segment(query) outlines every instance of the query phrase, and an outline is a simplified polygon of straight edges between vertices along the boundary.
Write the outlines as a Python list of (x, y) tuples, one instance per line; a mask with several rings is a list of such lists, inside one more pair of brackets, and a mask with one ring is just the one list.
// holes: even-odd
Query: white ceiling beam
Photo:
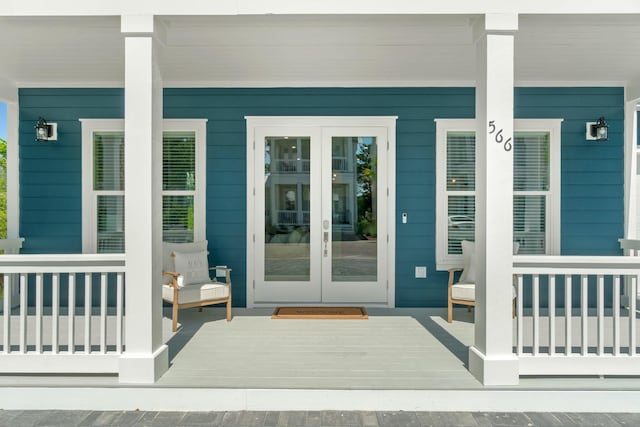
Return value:
[(389, 0), (372, 2), (368, 0), (327, 0), (320, 2), (302, 2), (298, 0), (185, 0), (181, 1), (169, 0), (140, 1), (118, 0), (107, 1), (97, 0), (4, 0), (0, 4), (0, 16), (73, 16), (142, 15), (146, 14), (161, 15), (220, 15), (303, 14), (472, 14), (499, 13), (536, 14), (640, 14), (640, 2), (633, 0), (610, 0), (606, 2), (577, 0), (539, 0), (535, 1), (523, 0), (486, 0), (482, 2), (475, 0), (460, 0), (453, 2), (426, 2), (422, 0)]

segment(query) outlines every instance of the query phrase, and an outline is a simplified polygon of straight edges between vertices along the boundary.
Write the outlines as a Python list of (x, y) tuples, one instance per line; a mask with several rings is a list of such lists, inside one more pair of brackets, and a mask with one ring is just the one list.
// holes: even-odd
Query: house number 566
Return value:
[(505, 140), (503, 134), (502, 136), (503, 129), (498, 130), (495, 124), (495, 120), (491, 120), (489, 123), (489, 134), (491, 135), (495, 134), (494, 138), (497, 144), (503, 144), (504, 151), (511, 151), (512, 147), (512, 143), (511, 142), (512, 138), (510, 137)]

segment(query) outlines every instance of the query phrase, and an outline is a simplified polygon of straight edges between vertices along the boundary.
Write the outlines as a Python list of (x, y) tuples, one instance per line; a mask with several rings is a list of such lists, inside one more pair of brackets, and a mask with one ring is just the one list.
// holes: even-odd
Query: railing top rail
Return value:
[(537, 273), (542, 274), (623, 274), (640, 274), (640, 257), (618, 256), (552, 256), (530, 255), (515, 255), (513, 258), (513, 267), (515, 273), (533, 274)]
[(51, 273), (82, 272), (90, 273), (97, 272), (122, 272), (125, 268), (125, 254), (27, 254), (15, 255), (11, 254), (9, 255), (0, 255), (0, 273), (42, 273), (47, 272)]
[(634, 239), (624, 239), (620, 238), (622, 239), (618, 239), (621, 249), (626, 250), (640, 250), (640, 240)]

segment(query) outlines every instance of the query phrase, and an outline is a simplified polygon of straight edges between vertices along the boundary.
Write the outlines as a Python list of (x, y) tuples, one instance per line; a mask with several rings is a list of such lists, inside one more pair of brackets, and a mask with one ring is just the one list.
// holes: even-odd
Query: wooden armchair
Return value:
[[(226, 303), (226, 318), (228, 322), (232, 319), (231, 298), (231, 268), (217, 266), (209, 269), (208, 262), (207, 241), (189, 243), (173, 243), (163, 242), (163, 300), (172, 304), (172, 329), (174, 333), (177, 329), (178, 317), (178, 309), (199, 307), (201, 312), (203, 306)], [(210, 270), (216, 270), (214, 279), (210, 279)], [(224, 282), (217, 281), (219, 277), (224, 277)]]
[[(475, 243), (470, 241), (462, 241), (461, 243), (463, 252), (464, 268), (452, 268), (448, 270), (449, 274), (448, 285), (448, 308), (447, 319), (449, 323), (452, 323), (453, 309), (453, 304), (466, 305), (469, 312), (475, 305), (475, 270), (474, 265), (475, 247)], [(519, 250), (519, 243), (514, 242), (513, 247), (513, 253), (517, 254)], [(512, 308), (512, 316), (515, 316), (515, 287), (514, 289), (514, 298)], [(462, 271), (457, 283), (455, 279), (455, 273)]]

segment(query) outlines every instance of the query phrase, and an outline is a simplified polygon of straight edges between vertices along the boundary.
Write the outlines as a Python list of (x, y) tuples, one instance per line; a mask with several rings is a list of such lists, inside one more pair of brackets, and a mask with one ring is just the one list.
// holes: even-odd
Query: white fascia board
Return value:
[(136, 15), (251, 15), (274, 14), (477, 14), (494, 13), (537, 14), (627, 14), (640, 13), (640, 2), (633, 0), (610, 0), (606, 2), (584, 2), (584, 0), (538, 0), (534, 2), (521, 0), (486, 0), (482, 3), (475, 0), (459, 0), (455, 2), (426, 2), (422, 0), (409, 0), (374, 2), (367, 0), (332, 0), (321, 2), (304, 2), (288, 0), (247, 0), (240, 2), (233, 0), (219, 0), (215, 1), (197, 0), (178, 2), (171, 0), (156, 0), (152, 2), (133, 2), (125, 0), (116, 0), (109, 2), (102, 0), (34, 0), (27, 2), (20, 0), (4, 0), (0, 5), (0, 16), (91, 16)]

